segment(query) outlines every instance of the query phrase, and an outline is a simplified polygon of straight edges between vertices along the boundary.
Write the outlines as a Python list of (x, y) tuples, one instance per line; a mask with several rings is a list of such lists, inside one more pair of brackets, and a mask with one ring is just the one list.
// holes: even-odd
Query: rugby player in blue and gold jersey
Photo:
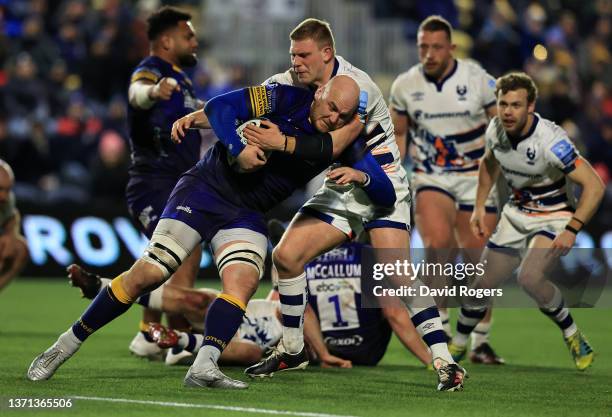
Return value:
[[(264, 213), (282, 201), (328, 166), (334, 156), (350, 145), (340, 156), (345, 166), (354, 168), (350, 175), (368, 194), (370, 199), (380, 205), (393, 206), (396, 200), (392, 185), (375, 159), (355, 142), (333, 143), (324, 159), (319, 150), (299, 142), (308, 142), (308, 135), (316, 134), (315, 125), (322, 133), (343, 127), (361, 129), (361, 125), (354, 117), (359, 102), (359, 87), (350, 77), (336, 76), (315, 93), (289, 86), (270, 85), (246, 88), (216, 97), (207, 104), (205, 124), (211, 126), (220, 140), (196, 165), (182, 176), (173, 191), (144, 254), (130, 269), (113, 280), (106, 290), (99, 293), (85, 313), (48, 349), (34, 359), (27, 373), (29, 379), (35, 381), (49, 379), (63, 363), (71, 357), (91, 334), (128, 310), (137, 297), (156, 288), (168, 279), (202, 241), (210, 243), (222, 281), (222, 293), (209, 307), (206, 319), (204, 343), (185, 378), (186, 386), (243, 389), (249, 387), (246, 383), (228, 378), (218, 369), (217, 360), (240, 325), (248, 302), (256, 290), (263, 271), (267, 247), (267, 234)], [(295, 146), (294, 153), (274, 152), (267, 156), (256, 146), (243, 144), (235, 129), (236, 123), (262, 116), (269, 118)]]
[[(170, 194), (181, 174), (191, 168), (200, 158), (201, 137), (199, 132), (189, 132), (190, 140), (180, 144), (173, 144), (169, 135), (173, 121), (203, 106), (196, 98), (190, 78), (182, 69), (194, 66), (197, 62), (196, 52), (198, 44), (189, 14), (170, 7), (162, 7), (148, 18), (148, 36), (150, 43), (150, 55), (140, 62), (133, 72), (128, 93), (129, 97), (128, 115), (131, 153), (130, 177), (126, 191), (127, 204), (131, 215), (143, 233), (150, 239)], [(130, 344), (130, 351), (139, 356), (154, 358), (161, 354), (161, 350), (150, 340), (147, 331), (148, 323), (160, 321), (160, 313), (149, 309), (145, 309), (139, 332)], [(201, 251), (195, 249), (192, 254), (175, 273), (171, 279), (174, 284), (191, 287), (198, 271)], [(188, 325), (176, 317), (169, 316), (171, 326), (181, 328)]]

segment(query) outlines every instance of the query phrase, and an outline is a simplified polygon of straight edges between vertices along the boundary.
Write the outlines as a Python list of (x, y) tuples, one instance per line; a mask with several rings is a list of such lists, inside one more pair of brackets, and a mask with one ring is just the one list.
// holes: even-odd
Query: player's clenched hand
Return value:
[(476, 237), (483, 238), (489, 236), (490, 232), (484, 220), (485, 218), (486, 211), (484, 207), (475, 206), (471, 216), (470, 222), (470, 226), (473, 233)]
[(354, 183), (359, 186), (364, 185), (367, 180), (367, 175), (363, 172), (350, 167), (341, 166), (330, 170), (327, 174), (327, 178), (334, 181), (337, 185), (344, 185)]
[(283, 151), (285, 147), (285, 136), (280, 131), (277, 125), (270, 121), (262, 119), (260, 127), (250, 124), (243, 130), (243, 134), (247, 140), (247, 143), (258, 146), (262, 149), (272, 151), (274, 150)]
[(176, 79), (169, 77), (163, 77), (151, 90), (150, 95), (151, 99), (156, 101), (165, 100), (169, 100), (172, 95), (175, 91), (180, 91), (180, 87)]
[(338, 367), (341, 368), (352, 368), (352, 363), (350, 360), (346, 360), (330, 354), (320, 357), (321, 363), (321, 367), (326, 368)]
[(182, 139), (186, 135), (186, 130), (194, 125), (195, 117), (192, 113), (182, 117), (174, 122), (172, 126), (171, 137), (172, 141), (177, 144), (181, 143)]
[(561, 233), (553, 240), (551, 248), (551, 255), (556, 257), (560, 256), (564, 256), (568, 254), (570, 250), (574, 245), (576, 239), (576, 235), (570, 231), (565, 230)]
[(257, 146), (247, 144), (237, 157), (237, 161), (242, 172), (252, 172), (263, 166), (267, 161), (265, 153), (262, 149)]

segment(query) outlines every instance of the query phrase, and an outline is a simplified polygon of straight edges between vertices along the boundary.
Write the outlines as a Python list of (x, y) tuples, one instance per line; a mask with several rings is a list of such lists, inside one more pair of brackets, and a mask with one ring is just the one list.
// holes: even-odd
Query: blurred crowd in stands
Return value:
[[(43, 203), (104, 201), (116, 204), (123, 201), (129, 156), (126, 121), (126, 93), (131, 70), (148, 52), (145, 18), (159, 1), (81, 0), (0, 0), (0, 156), (12, 165), (16, 175), (18, 199)], [(430, 14), (443, 14), (456, 28), (455, 38), (460, 54), (476, 59), (495, 77), (513, 69), (523, 69), (535, 78), (540, 90), (539, 113), (565, 127), (608, 185), (608, 205), (612, 199), (612, 30), (612, 0), (554, 0), (535, 2), (524, 0), (379, 0), (371, 3), (373, 12), (379, 19), (402, 17), (406, 23), (406, 44), (414, 44), (419, 21)], [(205, 100), (215, 95), (259, 80), (248, 80), (244, 67), (225, 68), (221, 83), (206, 65), (204, 39), (201, 45), (202, 58), (192, 74), (198, 96)], [(185, 4), (197, 19), (201, 12), (200, 2), (162, 2), (166, 4)]]

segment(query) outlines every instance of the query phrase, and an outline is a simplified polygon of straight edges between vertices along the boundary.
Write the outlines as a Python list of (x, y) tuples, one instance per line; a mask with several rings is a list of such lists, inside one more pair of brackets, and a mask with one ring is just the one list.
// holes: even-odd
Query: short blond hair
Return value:
[(298, 41), (307, 39), (311, 39), (316, 42), (319, 48), (321, 49), (327, 46), (331, 47), (335, 54), (335, 43), (332, 31), (329, 23), (326, 21), (314, 18), (307, 18), (299, 24), (296, 27), (290, 34), (290, 39), (294, 41)]

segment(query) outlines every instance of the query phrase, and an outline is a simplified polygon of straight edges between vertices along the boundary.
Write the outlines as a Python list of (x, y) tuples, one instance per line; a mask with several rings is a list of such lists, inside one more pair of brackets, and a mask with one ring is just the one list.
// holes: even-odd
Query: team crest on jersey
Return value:
[(424, 97), (424, 93), (422, 92), (414, 92), (410, 94), (412, 101), (422, 101)]
[(456, 87), (456, 91), (458, 95), (458, 100), (460, 101), (464, 101), (468, 98), (466, 98), (467, 90), (467, 86), (465, 85), (457, 85)]
[(527, 164), (532, 165), (536, 164), (534, 160), (536, 156), (536, 152), (535, 148), (528, 147), (526, 151), (526, 155), (528, 159)]

